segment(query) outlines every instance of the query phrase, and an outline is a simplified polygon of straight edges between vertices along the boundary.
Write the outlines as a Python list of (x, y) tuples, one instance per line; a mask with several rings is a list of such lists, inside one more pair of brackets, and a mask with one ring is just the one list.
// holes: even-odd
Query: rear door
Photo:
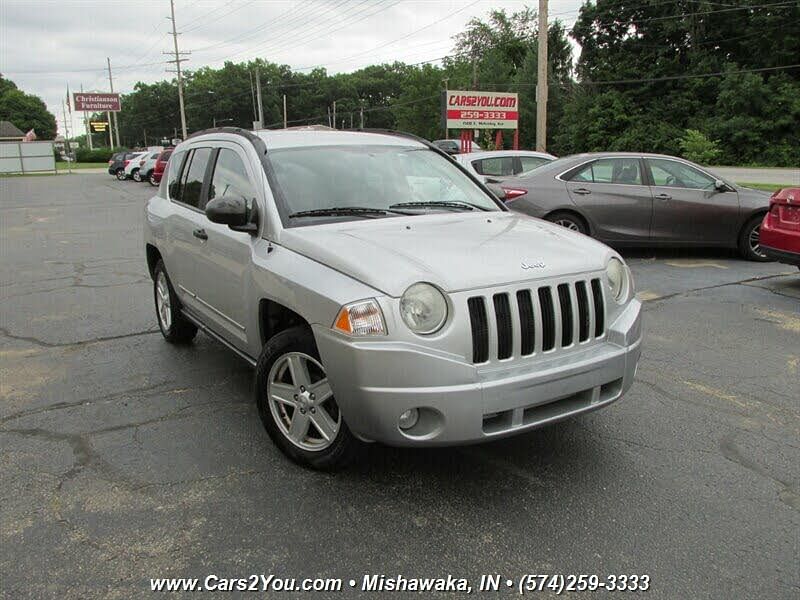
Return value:
[(734, 189), (716, 190), (714, 177), (682, 161), (664, 158), (645, 158), (654, 201), (652, 230), (651, 237), (655, 241), (720, 244), (735, 239), (739, 218), (739, 202), (737, 193)]
[[(171, 243), (171, 251), (167, 267), (173, 287), (184, 305), (196, 313), (204, 314), (203, 304), (198, 301), (196, 290), (198, 283), (198, 263), (208, 238), (205, 229), (205, 217), (202, 211), (206, 190), (205, 175), (210, 163), (212, 147), (196, 147), (185, 152), (175, 153), (168, 172), (168, 195), (175, 208), (168, 218), (167, 230)], [(177, 167), (182, 164), (182, 168), (179, 172)]]
[[(202, 214), (203, 229), (209, 237), (202, 247), (197, 263), (197, 277), (194, 291), (202, 309), (205, 321), (213, 329), (243, 350), (247, 351), (247, 333), (246, 328), (248, 309), (247, 296), (244, 289), (249, 267), (252, 263), (252, 246), (258, 238), (244, 232), (235, 231), (224, 225), (211, 222)], [(248, 202), (256, 205), (255, 175), (243, 149), (235, 143), (221, 142), (218, 149), (214, 152), (208, 174), (207, 198), (202, 206), (203, 211), (207, 202), (224, 196), (244, 198)]]
[(639, 241), (648, 239), (650, 232), (653, 204), (650, 188), (645, 182), (641, 157), (625, 156), (596, 159), (578, 166), (560, 177), (565, 180), (570, 199), (590, 218), (594, 225), (596, 237), (606, 241)]

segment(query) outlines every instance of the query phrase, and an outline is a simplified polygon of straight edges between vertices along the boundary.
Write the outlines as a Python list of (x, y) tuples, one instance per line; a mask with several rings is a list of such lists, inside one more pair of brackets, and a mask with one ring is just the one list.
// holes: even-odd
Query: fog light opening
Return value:
[(399, 428), (403, 430), (407, 430), (415, 426), (419, 419), (419, 412), (417, 408), (412, 408), (403, 412), (400, 416), (398, 422)]

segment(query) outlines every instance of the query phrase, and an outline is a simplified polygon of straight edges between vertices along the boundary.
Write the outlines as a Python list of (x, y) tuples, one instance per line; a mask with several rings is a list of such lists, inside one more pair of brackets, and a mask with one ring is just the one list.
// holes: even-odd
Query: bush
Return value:
[(79, 148), (76, 152), (76, 158), (77, 162), (98, 163), (106, 163), (117, 150), (109, 148), (102, 148), (91, 150), (87, 148)]
[(678, 140), (678, 144), (683, 158), (702, 165), (711, 165), (721, 155), (721, 151), (716, 140), (712, 140), (700, 131), (691, 129), (687, 129), (683, 137)]

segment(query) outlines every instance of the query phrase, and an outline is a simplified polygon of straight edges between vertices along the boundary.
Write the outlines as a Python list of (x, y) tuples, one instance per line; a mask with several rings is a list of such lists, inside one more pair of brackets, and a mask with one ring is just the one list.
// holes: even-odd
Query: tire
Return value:
[(758, 234), (764, 215), (760, 214), (753, 217), (744, 225), (739, 236), (738, 243), (738, 248), (740, 256), (747, 260), (759, 262), (769, 262), (772, 260), (765, 255), (758, 245)]
[[(332, 395), (311, 330), (306, 326), (296, 326), (276, 334), (266, 343), (258, 360), (255, 373), (255, 399), (263, 425), (275, 445), (289, 458), (302, 466), (318, 470), (333, 471), (343, 468), (353, 460), (362, 445), (350, 432)], [(296, 432), (292, 435), (295, 424), (299, 424)], [(321, 397), (315, 398), (314, 390)], [(295, 379), (295, 370), (300, 375)]]
[(557, 211), (550, 214), (545, 217), (546, 220), (559, 225), (568, 229), (585, 235), (589, 235), (588, 227), (583, 218), (569, 211)]
[(121, 181), (127, 180), (127, 176), (124, 170), (125, 169), (118, 169), (116, 172), (116, 178)]
[(137, 182), (141, 182), (142, 180), (140, 172), (140, 169), (134, 169), (132, 172), (132, 179)]
[[(187, 344), (193, 340), (197, 332), (197, 327), (183, 316), (180, 310), (181, 305), (168, 276), (162, 260), (159, 260), (154, 269), (153, 277), (154, 291), (154, 300), (159, 328), (167, 342), (174, 344)], [(166, 310), (164, 307), (166, 302)]]
[(160, 183), (155, 181), (155, 177), (154, 173), (150, 173), (148, 180), (151, 186), (158, 187)]

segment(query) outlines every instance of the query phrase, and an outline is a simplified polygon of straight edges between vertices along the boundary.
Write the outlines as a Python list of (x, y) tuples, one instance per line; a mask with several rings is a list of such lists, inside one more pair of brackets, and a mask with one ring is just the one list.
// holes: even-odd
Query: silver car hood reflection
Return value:
[(280, 241), (281, 245), (348, 275), (390, 296), (399, 297), (412, 282), (427, 281), (449, 292), (483, 288), (517, 282), (602, 270), (613, 251), (602, 243), (547, 222), (510, 212), (451, 213), (331, 223), (283, 230)]

